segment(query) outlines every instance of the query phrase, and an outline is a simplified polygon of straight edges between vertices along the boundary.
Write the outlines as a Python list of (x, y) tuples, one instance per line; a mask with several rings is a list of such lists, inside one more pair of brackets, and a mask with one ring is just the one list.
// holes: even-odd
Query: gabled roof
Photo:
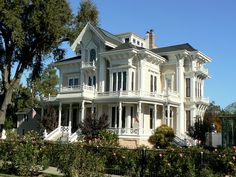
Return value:
[(122, 42), (117, 36), (116, 36), (112, 34), (107, 31), (100, 28), (96, 26), (94, 26), (90, 23), (88, 22), (79, 35), (71, 46), (72, 50), (76, 50), (75, 49), (78, 44), (82, 39), (82, 38), (86, 31), (88, 29), (92, 30), (105, 44), (106, 45), (113, 47), (115, 47), (123, 43)]
[(182, 44), (170, 46), (159, 48), (151, 49), (152, 52), (157, 53), (168, 52), (181, 50), (194, 51), (198, 51), (189, 44), (187, 43), (184, 44)]
[(113, 49), (110, 51), (115, 51), (127, 49), (133, 49), (131, 48), (139, 50), (145, 49), (144, 48), (136, 46), (130, 43), (126, 42), (127, 43), (124, 43)]
[(122, 44), (122, 42), (118, 37), (107, 31), (101, 28), (94, 26), (93, 26), (102, 37), (107, 41), (112, 43), (116, 45), (118, 45)]
[(81, 57), (82, 56), (74, 56), (76, 57), (67, 58), (60, 60), (54, 63), (66, 62), (65, 61), (78, 60), (79, 59), (80, 61)]

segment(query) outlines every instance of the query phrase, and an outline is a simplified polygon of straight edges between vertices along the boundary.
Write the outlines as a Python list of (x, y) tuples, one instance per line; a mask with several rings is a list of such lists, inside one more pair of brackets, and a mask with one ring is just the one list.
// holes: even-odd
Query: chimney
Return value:
[(149, 49), (151, 49), (155, 48), (155, 38), (153, 29), (152, 28), (148, 34), (148, 37)]

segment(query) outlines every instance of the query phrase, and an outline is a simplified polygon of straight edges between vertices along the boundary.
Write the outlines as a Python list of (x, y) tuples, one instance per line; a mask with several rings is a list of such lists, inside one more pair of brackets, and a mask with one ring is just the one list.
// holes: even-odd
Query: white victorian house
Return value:
[(118, 134), (121, 145), (135, 146), (143, 144), (147, 144), (147, 140), (155, 128), (165, 124), (173, 128), (177, 137), (184, 139), (188, 138), (186, 134), (187, 130), (194, 122), (197, 116), (203, 117), (205, 111), (209, 103), (209, 99), (204, 96), (204, 82), (209, 76), (205, 64), (211, 61), (209, 57), (197, 50), (187, 43), (183, 44), (159, 48), (154, 44), (154, 34), (153, 29), (146, 33), (146, 37), (143, 38), (131, 32), (115, 35), (88, 23), (84, 28), (71, 47), (78, 56), (53, 63), (59, 69), (60, 75), (60, 90), (55, 99), (59, 104), (59, 109), (58, 118), (59, 124), (58, 128), (45, 137), (48, 139), (52, 139), (60, 136), (62, 132), (67, 131), (68, 140), (72, 142), (77, 140), (78, 132), (78, 125), (88, 114), (95, 113), (99, 116), (105, 113), (109, 116), (110, 129)]

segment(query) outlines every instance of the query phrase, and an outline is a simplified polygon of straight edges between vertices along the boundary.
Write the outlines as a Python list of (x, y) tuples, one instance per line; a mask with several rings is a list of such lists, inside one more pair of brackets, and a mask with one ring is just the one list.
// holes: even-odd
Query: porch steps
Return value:
[(172, 140), (172, 144), (173, 144), (179, 147), (188, 147), (188, 144), (186, 140), (184, 140), (177, 136), (176, 135), (173, 141)]

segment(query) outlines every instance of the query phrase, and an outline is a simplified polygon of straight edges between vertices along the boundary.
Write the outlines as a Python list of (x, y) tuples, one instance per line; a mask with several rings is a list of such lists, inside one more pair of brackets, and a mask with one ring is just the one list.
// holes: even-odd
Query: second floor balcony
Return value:
[(74, 85), (72, 86), (65, 86), (60, 88), (60, 91), (57, 97), (58, 98), (83, 98), (85, 97), (90, 99), (94, 99), (94, 98), (96, 94), (96, 88), (94, 86), (82, 85)]
[(81, 68), (84, 69), (89, 69), (94, 71), (96, 68), (96, 63), (93, 59), (93, 61), (87, 61), (89, 62), (85, 61), (82, 61), (82, 63)]
[(197, 66), (195, 69), (195, 73), (199, 76), (201, 76), (205, 78), (208, 77), (208, 69), (203, 66)]
[(163, 101), (163, 95), (156, 92), (151, 92), (145, 91), (136, 90), (132, 91), (119, 91), (105, 92), (101, 92), (97, 93), (97, 99), (107, 99), (112, 98), (110, 99), (117, 98), (127, 98), (134, 99), (138, 98), (149, 99), (150, 101), (154, 99), (157, 100)]

